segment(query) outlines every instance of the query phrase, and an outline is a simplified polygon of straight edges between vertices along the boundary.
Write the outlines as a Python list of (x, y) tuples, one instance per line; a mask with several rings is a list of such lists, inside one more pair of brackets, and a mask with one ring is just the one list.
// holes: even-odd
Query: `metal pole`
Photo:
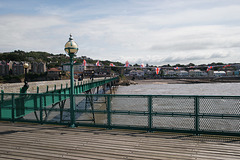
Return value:
[(26, 85), (27, 79), (27, 68), (25, 68), (25, 78), (24, 82)]
[(70, 124), (72, 128), (75, 128), (75, 107), (74, 92), (74, 75), (73, 60), (73, 54), (70, 54), (70, 85), (71, 85), (70, 89), (71, 87), (70, 92), (70, 108), (71, 120), (71, 124)]
[(152, 115), (152, 96), (148, 96), (148, 113), (149, 111), (148, 116), (148, 132), (152, 132), (152, 120), (153, 122)]
[(195, 131), (196, 135), (199, 135), (199, 97), (196, 96), (194, 100), (195, 106)]

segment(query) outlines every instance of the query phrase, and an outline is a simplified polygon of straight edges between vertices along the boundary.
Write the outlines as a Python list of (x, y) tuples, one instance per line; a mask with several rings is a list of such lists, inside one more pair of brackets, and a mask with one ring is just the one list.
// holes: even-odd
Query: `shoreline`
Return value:
[(137, 79), (133, 81), (131, 80), (128, 82), (132, 85), (137, 84), (187, 84), (204, 83), (240, 83), (240, 79), (155, 79), (139, 80)]

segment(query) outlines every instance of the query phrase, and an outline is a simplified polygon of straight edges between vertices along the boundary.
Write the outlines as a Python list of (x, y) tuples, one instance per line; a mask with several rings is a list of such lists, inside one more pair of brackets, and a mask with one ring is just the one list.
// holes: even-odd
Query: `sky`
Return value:
[(55, 54), (64, 53), (64, 45), (68, 41), (70, 32), (73, 36), (74, 41), (78, 44), (79, 50), (76, 56), (85, 56), (99, 60), (103, 60), (118, 61), (124, 63), (128, 60), (130, 64), (141, 63), (152, 65), (179, 64), (206, 64), (214, 62), (233, 63), (240, 63), (240, 0), (73, 0), (69, 1), (63, 0), (0, 0), (0, 52), (8, 52), (16, 50), (31, 51), (42, 51)]

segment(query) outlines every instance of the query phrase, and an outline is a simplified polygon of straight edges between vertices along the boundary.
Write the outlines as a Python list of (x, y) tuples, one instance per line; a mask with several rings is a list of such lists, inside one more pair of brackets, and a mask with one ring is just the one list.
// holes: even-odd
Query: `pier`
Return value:
[(156, 132), (152, 133), (143, 131), (131, 130), (125, 130), (115, 129), (111, 130), (99, 128), (90, 128), (86, 127), (68, 128), (64, 126), (54, 125), (37, 125), (26, 123), (18, 123), (0, 122), (0, 159), (8, 160), (15, 159), (34, 159), (38, 160), (61, 159), (67, 160), (82, 159), (96, 159), (100, 160), (125, 159), (135, 159), (144, 160), (148, 159), (177, 160), (224, 160), (228, 159), (235, 160), (239, 159), (240, 155), (240, 137), (235, 137), (218, 136), (204, 135), (198, 136), (190, 134), (176, 133), (170, 133)]
[(92, 81), (76, 84), (74, 91), (74, 99), (76, 107), (74, 116), (75, 120), (75, 128), (70, 127), (71, 115), (68, 86), (53, 89), (43, 93), (1, 93), (0, 109), (1, 113), (0, 121), (0, 159), (107, 159), (185, 159), (200, 159), (205, 160), (224, 159), (239, 159), (240, 138), (239, 121), (240, 121), (239, 102), (240, 96), (208, 96), (186, 95), (127, 95), (107, 94), (106, 89), (109, 88), (109, 93), (112, 93), (110, 89), (116, 78), (109, 78), (96, 81)]
[[(50, 113), (56, 111), (60, 111), (60, 114), (58, 113), (60, 117), (60, 124), (63, 120), (63, 116), (69, 118), (73, 118), (68, 114), (69, 110), (70, 86), (69, 88), (67, 83), (66, 86), (61, 85), (61, 89), (57, 89), (55, 84), (54, 89), (49, 91), (48, 86), (46, 86), (46, 91), (43, 93), (39, 93), (39, 89), (37, 86), (37, 93), (28, 93), (30, 94), (22, 93), (7, 93), (1, 92), (0, 113), (0, 120), (11, 120), (12, 122), (20, 120), (31, 119), (31, 121), (37, 121), (43, 124), (49, 117)], [(74, 89), (73, 93), (76, 95), (82, 95), (86, 96), (85, 101), (85, 109), (87, 109), (89, 102), (93, 113), (94, 118), (93, 105), (93, 101), (92, 96), (87, 96), (90, 94), (98, 94), (100, 93), (105, 94), (108, 87), (112, 93), (112, 88), (119, 77), (115, 77), (113, 78), (106, 78), (87, 81), (82, 81), (74, 84)], [(76, 106), (84, 99), (78, 99), (74, 97), (76, 102)], [(51, 116), (56, 116), (56, 112), (55, 114), (51, 114)]]

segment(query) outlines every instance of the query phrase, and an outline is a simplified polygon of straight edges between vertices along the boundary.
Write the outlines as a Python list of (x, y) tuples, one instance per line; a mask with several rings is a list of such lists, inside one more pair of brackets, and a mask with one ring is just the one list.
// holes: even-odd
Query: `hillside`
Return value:
[[(62, 66), (61, 65), (64, 63), (68, 63), (69, 61), (69, 57), (65, 54), (54, 54), (45, 52), (37, 51), (33, 51), (27, 52), (19, 50), (14, 50), (16, 51), (10, 52), (0, 53), (0, 61), (4, 61), (3, 60), (8, 62), (11, 61), (15, 61), (38, 62), (43, 62), (47, 63), (47, 67), (49, 68)], [(83, 57), (75, 57), (74, 60), (75, 61), (78, 63), (82, 63), (84, 58), (88, 64), (95, 64), (98, 60), (94, 60), (85, 56), (81, 56)], [(117, 66), (121, 66), (125, 65), (119, 62), (114, 62), (106, 60), (104, 61), (99, 60), (100, 63), (100, 64), (108, 66), (111, 64), (109, 63), (113, 63)]]

